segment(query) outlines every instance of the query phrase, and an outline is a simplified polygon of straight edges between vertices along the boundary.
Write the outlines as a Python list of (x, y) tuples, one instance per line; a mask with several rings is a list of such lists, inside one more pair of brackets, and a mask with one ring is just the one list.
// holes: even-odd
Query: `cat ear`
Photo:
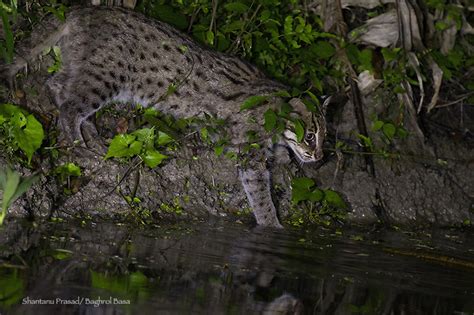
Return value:
[(305, 122), (309, 123), (313, 114), (308, 108), (302, 100), (298, 98), (292, 98), (289, 102), (293, 109), (293, 113), (292, 116), (300, 116), (298, 117), (294, 117), (297, 118), (302, 118)]
[(292, 98), (289, 102), (289, 104), (293, 107), (294, 111), (300, 114), (300, 115), (304, 115), (308, 113), (309, 111), (304, 103), (298, 98)]
[[(289, 102), (295, 111), (302, 115), (305, 115), (310, 112), (310, 110), (301, 99), (297, 98), (292, 98)], [(323, 115), (325, 115), (327, 110), (328, 105), (332, 102), (333, 96), (328, 96), (326, 95), (320, 98), (322, 102), (320, 106), (319, 105), (319, 110), (315, 108), (316, 111)]]

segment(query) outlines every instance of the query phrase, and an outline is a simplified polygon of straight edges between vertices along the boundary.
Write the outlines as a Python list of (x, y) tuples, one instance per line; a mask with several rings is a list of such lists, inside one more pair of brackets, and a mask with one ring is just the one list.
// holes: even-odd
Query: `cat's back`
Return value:
[[(48, 84), (57, 105), (67, 115), (79, 117), (81, 121), (110, 101), (133, 102), (148, 106), (158, 105), (161, 111), (178, 116), (196, 115), (205, 112), (222, 117), (235, 116), (239, 111), (239, 104), (250, 95), (269, 94), (286, 87), (269, 79), (255, 67), (237, 58), (205, 48), (171, 26), (162, 22), (150, 19), (138, 13), (120, 8), (92, 7), (76, 7), (67, 12), (65, 21), (58, 24), (56, 17), (50, 17), (43, 25), (56, 24), (58, 29), (53, 32), (36, 30), (36, 35), (46, 32), (49, 38), (42, 47), (59, 46), (62, 60), (61, 69), (48, 80)], [(172, 86), (173, 93), (168, 93)]]
[(137, 57), (142, 60), (155, 58), (159, 54), (163, 59), (172, 54), (182, 54), (184, 46), (194, 49), (200, 49), (188, 36), (178, 31), (169, 25), (156, 20), (150, 19), (136, 12), (121, 8), (91, 7), (81, 8), (77, 7), (68, 12), (65, 24), (67, 31), (61, 43), (65, 50), (70, 49), (81, 52), (83, 57), (101, 53), (110, 56), (115, 54), (135, 59)]
[(91, 39), (100, 38), (106, 38), (111, 35), (117, 37), (119, 32), (126, 33), (129, 39), (136, 39), (135, 36), (141, 37), (148, 42), (159, 39), (164, 40), (178, 38), (191, 42), (186, 35), (178, 31), (168, 24), (149, 18), (139, 13), (126, 9), (115, 7), (75, 7), (66, 13), (66, 19), (65, 23), (71, 28), (72, 33), (77, 34), (77, 32), (85, 32), (84, 35)]

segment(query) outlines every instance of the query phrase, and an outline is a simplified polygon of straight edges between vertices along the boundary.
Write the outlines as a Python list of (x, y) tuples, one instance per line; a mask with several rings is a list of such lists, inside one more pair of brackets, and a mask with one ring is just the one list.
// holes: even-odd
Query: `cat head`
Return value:
[(302, 139), (298, 139), (297, 133), (295, 129), (295, 125), (291, 123), (288, 124), (287, 128), (283, 133), (283, 140), (287, 146), (291, 149), (299, 160), (303, 163), (309, 163), (318, 161), (323, 158), (323, 143), (325, 138), (326, 132), (325, 110), (329, 102), (331, 97), (327, 97), (320, 108), (319, 112), (311, 112), (300, 99), (294, 98), (290, 100), (290, 104), (293, 108), (294, 112), (294, 118), (301, 119), (304, 130), (304, 134)]

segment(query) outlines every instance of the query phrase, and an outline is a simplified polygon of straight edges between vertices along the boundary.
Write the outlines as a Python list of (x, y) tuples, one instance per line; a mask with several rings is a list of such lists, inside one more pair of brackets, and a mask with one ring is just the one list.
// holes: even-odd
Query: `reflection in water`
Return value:
[[(413, 240), (400, 233), (371, 235), (371, 241), (359, 241), (360, 236), (338, 237), (316, 232), (308, 233), (268, 230), (260, 228), (249, 230), (238, 226), (221, 223), (216, 225), (163, 226), (148, 230), (138, 230), (112, 224), (93, 224), (84, 228), (69, 224), (52, 224), (47, 229), (24, 226), (19, 222), (9, 222), (0, 235), (0, 314), (247, 314), (474, 314), (474, 299), (473, 238), (468, 236), (463, 240), (456, 236), (457, 243), (444, 237), (433, 237), (426, 241)], [(425, 257), (436, 257), (439, 250), (459, 263), (455, 266), (416, 257), (422, 248)]]

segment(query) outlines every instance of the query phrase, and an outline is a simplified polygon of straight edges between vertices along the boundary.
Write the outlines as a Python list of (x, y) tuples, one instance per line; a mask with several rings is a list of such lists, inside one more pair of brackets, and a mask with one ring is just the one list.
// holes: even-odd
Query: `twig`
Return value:
[[(125, 173), (116, 185), (108, 192), (103, 196), (102, 197), (102, 198), (111, 194), (115, 189), (121, 185), (121, 184), (131, 172), (143, 163), (143, 160), (140, 159), (140, 160), (136, 165), (128, 167), (127, 171)], [(138, 157), (137, 156), (134, 160), (138, 159)]]
[(193, 12), (191, 16), (191, 17), (187, 31), (188, 35), (190, 33), (195, 20), (197, 15), (201, 9), (200, 7), (198, 8), (194, 11)]
[[(240, 39), (246, 28), (252, 21), (256, 16), (260, 9), (262, 5), (260, 3), (255, 10), (253, 14), (242, 26), (239, 33), (234, 41), (227, 51), (231, 53), (234, 53), (234, 49), (236, 49), (238, 44), (239, 41), (240, 43)], [(254, 5), (254, 3), (253, 1), (250, 7), (251, 9), (253, 5)]]
[[(366, 125), (365, 120), (360, 92), (356, 81), (351, 77), (349, 77), (349, 80), (351, 88), (351, 99), (353, 103), (355, 116), (356, 116), (356, 121), (359, 133), (365, 137), (369, 137)], [(375, 166), (371, 155), (365, 155), (364, 158), (367, 169), (370, 175), (374, 178), (376, 177), (375, 170)], [(363, 146), (364, 152), (370, 152), (367, 147)]]
[(218, 4), (218, 0), (213, 0), (212, 3), (212, 10), (211, 21), (209, 27), (209, 32), (212, 32), (213, 26), (215, 22), (215, 18)]
[(442, 104), (438, 104), (433, 108), (442, 108), (451, 106), (461, 102), (469, 97), (469, 96), (474, 95), (474, 92), (471, 92), (466, 94), (460, 98), (454, 101)]

